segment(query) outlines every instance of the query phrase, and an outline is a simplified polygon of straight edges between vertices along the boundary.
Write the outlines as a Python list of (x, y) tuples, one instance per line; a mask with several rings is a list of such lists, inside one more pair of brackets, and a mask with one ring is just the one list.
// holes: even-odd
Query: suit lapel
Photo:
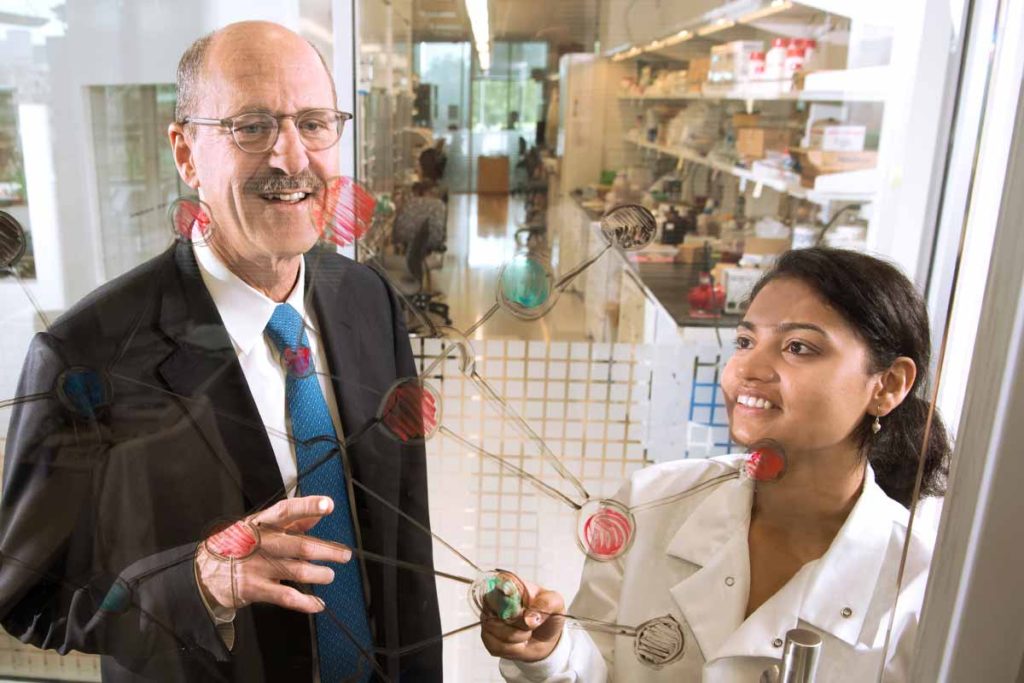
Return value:
[(268, 438), (233, 347), (214, 304), (205, 287), (190, 245), (178, 244), (175, 257), (180, 287), (168, 287), (164, 295), (161, 310), (160, 325), (176, 347), (160, 365), (157, 371), (171, 390), (178, 395), (213, 451), (239, 484), (251, 509), (280, 497), (283, 490), (283, 482)]
[(344, 434), (339, 436), (344, 439), (371, 418), (374, 407), (369, 410), (360, 375), (361, 350), (362, 346), (359, 328), (352, 325), (353, 314), (350, 299), (353, 294), (347, 286), (346, 273), (339, 260), (317, 250), (310, 253), (306, 258), (306, 282), (307, 302), (311, 302), (315, 313), (331, 378), (331, 385), (335, 395)]

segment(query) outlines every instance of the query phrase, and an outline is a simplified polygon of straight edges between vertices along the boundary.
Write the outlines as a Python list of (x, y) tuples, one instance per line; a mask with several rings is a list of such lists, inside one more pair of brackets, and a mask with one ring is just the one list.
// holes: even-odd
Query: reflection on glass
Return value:
[[(18, 123), (17, 94), (15, 90), (0, 87), (0, 208), (10, 213), (16, 221), (27, 223), (27, 189)], [(9, 234), (5, 235), (2, 249), (18, 252), (17, 260), (9, 255), (0, 265), (4, 269), (13, 265), (21, 278), (30, 279), (35, 277), (35, 266), (34, 253), (31, 247), (31, 234), (21, 229), (19, 237), (14, 238)], [(10, 231), (5, 227), (5, 234)]]
[(155, 85), (93, 86), (88, 91), (91, 110), (93, 146), (96, 151), (96, 169), (104, 266), (107, 277), (114, 277), (164, 250), (168, 244), (163, 222), (166, 209), (172, 200), (187, 189), (180, 181), (167, 140), (166, 128), (174, 119), (175, 90), (172, 84)]

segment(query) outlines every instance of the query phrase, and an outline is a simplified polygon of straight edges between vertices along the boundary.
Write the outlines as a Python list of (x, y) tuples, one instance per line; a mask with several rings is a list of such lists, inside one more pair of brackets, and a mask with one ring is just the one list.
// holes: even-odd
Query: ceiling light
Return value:
[(488, 0), (465, 0), (466, 9), (470, 22), (474, 41), (477, 47), (481, 70), (486, 71), (490, 69), (490, 52), (489, 13)]

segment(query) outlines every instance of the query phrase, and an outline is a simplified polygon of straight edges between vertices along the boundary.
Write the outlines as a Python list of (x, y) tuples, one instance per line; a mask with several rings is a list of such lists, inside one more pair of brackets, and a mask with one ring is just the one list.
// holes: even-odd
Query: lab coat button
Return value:
[(727, 576), (725, 579), (725, 584), (730, 587), (734, 585), (735, 581), (733, 576)]
[(847, 606), (842, 609), (841, 614), (844, 618), (848, 618), (853, 615), (853, 610), (849, 607)]
[(778, 648), (783, 646), (783, 640), (779, 638), (777, 638), (772, 641), (772, 646)]

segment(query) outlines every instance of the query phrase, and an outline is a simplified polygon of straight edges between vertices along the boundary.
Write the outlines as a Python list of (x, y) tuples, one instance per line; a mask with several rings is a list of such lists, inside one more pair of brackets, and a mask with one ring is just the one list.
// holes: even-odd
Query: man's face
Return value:
[[(293, 118), (281, 119), (278, 138), (272, 149), (262, 153), (249, 153), (237, 148), (227, 127), (196, 126), (190, 147), (200, 198), (208, 204), (213, 214), (214, 244), (227, 258), (259, 263), (268, 259), (286, 259), (307, 252), (315, 243), (319, 235), (310, 218), (309, 207), (328, 179), (339, 174), (337, 145), (322, 151), (308, 151), (302, 144)], [(227, 119), (243, 113), (261, 111), (276, 115), (293, 114), (313, 108), (335, 108), (329, 77), (314, 50), (297, 36), (281, 31), (262, 32), (258, 35), (232, 34), (215, 41), (208, 54), (205, 75), (194, 117)]]

